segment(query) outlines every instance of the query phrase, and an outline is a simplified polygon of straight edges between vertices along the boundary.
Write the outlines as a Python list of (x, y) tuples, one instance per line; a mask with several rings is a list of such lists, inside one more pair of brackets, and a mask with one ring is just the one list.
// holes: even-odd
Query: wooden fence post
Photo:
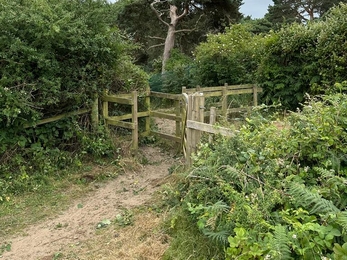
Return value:
[(258, 105), (258, 92), (257, 85), (254, 85), (253, 88), (253, 105), (256, 106)]
[(94, 99), (92, 107), (91, 115), (92, 129), (96, 132), (98, 128), (99, 122), (99, 103), (98, 94), (95, 94), (94, 97)]
[[(216, 107), (211, 107), (210, 110), (210, 114), (209, 123), (210, 125), (214, 125), (216, 122)], [(211, 133), (209, 136), (209, 143), (212, 143), (213, 139), (213, 137)]]
[[(188, 96), (187, 113), (187, 120), (202, 122), (204, 121), (204, 101), (205, 99), (203, 94), (201, 93), (196, 92), (195, 94), (191, 95)], [(192, 161), (191, 162), (191, 157), (192, 153), (196, 151), (197, 145), (199, 143), (202, 134), (201, 131), (192, 129), (190, 128), (186, 128), (186, 132), (187, 136), (186, 141), (186, 163), (188, 167), (191, 165)]]
[[(199, 121), (199, 117), (200, 117), (199, 113), (200, 108), (199, 99), (199, 93), (195, 93), (193, 96), (193, 116), (192, 120), (195, 121)], [(192, 133), (192, 152), (195, 152), (196, 150), (196, 145), (198, 141), (200, 138), (199, 134), (201, 133), (197, 130), (193, 130)]]
[(134, 124), (134, 128), (132, 130), (132, 134), (133, 144), (132, 148), (136, 151), (138, 148), (138, 99), (137, 91), (133, 91), (132, 94), (133, 105), (132, 106), (132, 123)]
[(227, 119), (227, 102), (228, 98), (227, 93), (227, 88), (228, 84), (226, 82), (224, 86), (222, 89), (222, 116), (226, 117), (225, 118), (226, 121)]
[[(108, 101), (103, 101), (103, 111), (102, 109), (103, 114), (103, 118), (105, 121), (105, 125), (107, 125), (105, 118), (106, 119), (107, 119), (109, 115), (109, 111), (108, 110), (109, 106), (108, 105)], [(108, 94), (108, 90), (105, 90), (104, 93), (104, 95), (107, 95)]]
[[(180, 117), (181, 113), (181, 101), (179, 100), (175, 100), (175, 113), (177, 117)], [(180, 121), (176, 121), (176, 129), (175, 134), (178, 138), (180, 136), (181, 130), (181, 126)]]
[[(193, 129), (187, 128), (186, 131), (186, 136), (187, 134), (186, 140), (187, 138), (186, 149), (186, 163), (188, 167), (191, 165), (191, 161), (192, 145), (192, 135)], [(187, 111), (187, 120), (192, 120), (193, 116), (192, 110), (193, 106), (193, 96), (191, 95), (188, 96)]]
[(150, 87), (148, 86), (146, 90), (145, 97), (145, 106), (147, 110), (149, 113), (147, 117), (145, 119), (145, 132), (147, 136), (150, 132), (150, 113), (151, 109), (150, 98)]

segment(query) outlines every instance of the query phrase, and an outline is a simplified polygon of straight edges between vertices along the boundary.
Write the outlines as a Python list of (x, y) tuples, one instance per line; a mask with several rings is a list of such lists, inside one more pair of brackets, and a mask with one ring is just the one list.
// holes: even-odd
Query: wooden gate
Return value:
[[(145, 111), (138, 111), (138, 95), (137, 91), (127, 94), (123, 94), (111, 95), (105, 92), (105, 94), (101, 97), (102, 105), (102, 114), (106, 125), (110, 125), (130, 129), (132, 132), (132, 150), (138, 150), (138, 141), (139, 135), (145, 136), (152, 135), (156, 135), (160, 137), (180, 144), (182, 142), (181, 133), (184, 132), (182, 127), (183, 125), (182, 120), (185, 116), (181, 113), (181, 94), (171, 94), (148, 91), (144, 95)], [(151, 118), (159, 118), (176, 121), (175, 122), (176, 127), (174, 135), (153, 130), (150, 125)], [(168, 113), (161, 111), (151, 111), (151, 97), (153, 98), (170, 99), (175, 105), (175, 113)], [(118, 116), (111, 116), (109, 113), (109, 103), (117, 103), (131, 106), (131, 112), (132, 113)], [(138, 119), (144, 117), (146, 121), (145, 129), (141, 134), (139, 131), (139, 126)]]
[[(186, 118), (184, 126), (185, 131), (182, 136), (182, 148), (185, 158), (187, 166), (190, 166), (192, 162), (191, 158), (192, 154), (196, 152), (201, 139), (202, 133), (219, 134), (225, 136), (232, 137), (234, 134), (230, 129), (222, 127), (217, 127), (213, 125), (216, 123), (216, 107), (211, 107), (209, 118), (209, 123), (205, 123), (205, 100), (204, 93), (200, 92), (198, 92), (189, 95), (183, 94), (184, 101), (186, 102)], [(209, 142), (213, 141), (210, 135)]]
[[(233, 86), (223, 85), (225, 86), (202, 88), (198, 87), (193, 89), (182, 88), (182, 94), (173, 94), (153, 92), (148, 89), (144, 94), (145, 111), (138, 111), (138, 93), (135, 91), (131, 93), (127, 94), (110, 95), (106, 93), (101, 98), (103, 106), (103, 116), (106, 124), (131, 129), (132, 133), (132, 149), (138, 150), (138, 139), (139, 135), (148, 135), (153, 134), (171, 141), (178, 143), (182, 149), (188, 165), (191, 164), (191, 154), (196, 151), (197, 145), (200, 141), (203, 132), (214, 134), (221, 134), (225, 136), (233, 136), (233, 132), (226, 128), (212, 126), (216, 120), (217, 113), (226, 119), (229, 113), (249, 109), (251, 107), (235, 108), (228, 109), (227, 99), (229, 95), (247, 94), (253, 94), (253, 105), (257, 106), (257, 94), (263, 90), (255, 85), (241, 85)], [(151, 129), (150, 124), (151, 118), (161, 118), (175, 121), (176, 128), (174, 135), (164, 133)], [(176, 110), (172, 113), (168, 113), (160, 111), (151, 111), (151, 97), (155, 98), (170, 99), (174, 104)], [(109, 102), (131, 105), (131, 114), (116, 116), (109, 116)], [(221, 109), (211, 108), (209, 125), (203, 121), (206, 117), (205, 108), (205, 98), (210, 97), (217, 97), (221, 97)], [(145, 131), (139, 134), (138, 120), (141, 117), (145, 117), (146, 122)]]

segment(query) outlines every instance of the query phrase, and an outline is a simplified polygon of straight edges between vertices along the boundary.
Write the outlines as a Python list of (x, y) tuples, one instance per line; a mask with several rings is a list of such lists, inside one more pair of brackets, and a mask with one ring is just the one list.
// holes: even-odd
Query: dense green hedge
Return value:
[(83, 108), (90, 108), (95, 97), (107, 88), (115, 92), (145, 88), (147, 83), (147, 75), (133, 64), (129, 52), (135, 47), (125, 41), (118, 29), (112, 25), (114, 21), (111, 5), (104, 0), (12, 0), (10, 1), (0, 1), (0, 162), (0, 199), (8, 193), (31, 189), (36, 185), (34, 179), (40, 179), (43, 174), (54, 173), (56, 169), (65, 169), (70, 165), (80, 165), (80, 154), (92, 154), (96, 156), (112, 155), (114, 151), (111, 143), (101, 126), (90, 134), (90, 119), (88, 115), (73, 117), (34, 127), (23, 128), (34, 124), (39, 120)]
[(118, 32), (109, 27), (109, 16), (106, 4), (102, 1), (57, 1), (53, 0), (31, 1), (27, 0), (21, 1), (2, 1), (0, 13), (0, 27), (2, 33), (0, 37), (0, 72), (1, 100), (0, 119), (1, 126), (16, 126), (34, 122), (39, 118), (77, 109), (86, 106), (91, 100), (92, 94), (102, 90), (111, 81), (114, 71), (116, 62), (125, 47)]
[(256, 83), (262, 86), (264, 90), (262, 101), (269, 104), (280, 102), (285, 108), (294, 110), (303, 102), (306, 93), (313, 95), (330, 93), (337, 90), (333, 87), (336, 82), (344, 82), (347, 78), (347, 58), (346, 54), (347, 30), (347, 5), (343, 4), (331, 9), (324, 19), (306, 24), (290, 24), (277, 31), (272, 31), (267, 34), (252, 34), (252, 25), (242, 24), (231, 26), (224, 34), (207, 35), (207, 42), (201, 43), (194, 52), (195, 58), (189, 67), (193, 68), (188, 72), (192, 83), (204, 86), (222, 85), (226, 83), (231, 84)]
[(254, 79), (254, 75), (258, 62), (257, 48), (261, 37), (253, 34), (248, 26), (239, 24), (231, 27), (223, 34), (212, 35), (208, 35), (206, 43), (202, 43), (196, 48), (195, 55), (195, 68), (193, 76), (198, 84), (202, 86), (219, 86), (225, 83), (232, 85), (236, 84), (253, 83)]
[(284, 28), (277, 32), (273, 32), (266, 37), (265, 41), (264, 50), (258, 72), (258, 77), (257, 81), (261, 84), (265, 91), (265, 99), (270, 102), (280, 102), (288, 108), (295, 109), (302, 100), (303, 102), (305, 93), (314, 94), (318, 94), (327, 93), (335, 91), (332, 87), (336, 82), (346, 81), (347, 69), (346, 43), (347, 37), (346, 33), (347, 29), (347, 4), (341, 4), (340, 6), (333, 8), (323, 20), (307, 24), (294, 24)]

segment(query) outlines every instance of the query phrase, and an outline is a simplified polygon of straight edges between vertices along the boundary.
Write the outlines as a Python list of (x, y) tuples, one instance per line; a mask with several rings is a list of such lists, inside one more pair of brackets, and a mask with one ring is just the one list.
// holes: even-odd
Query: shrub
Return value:
[(346, 256), (344, 249), (347, 241), (345, 234), (347, 217), (345, 209), (347, 205), (347, 193), (345, 187), (347, 175), (347, 161), (345, 144), (347, 140), (347, 97), (343, 93), (315, 98), (306, 103), (302, 110), (291, 114), (284, 121), (284, 125), (280, 130), (273, 122), (277, 117), (264, 118), (260, 110), (254, 114), (234, 137), (226, 140), (221, 138), (214, 144), (202, 144), (194, 160), (193, 168), (187, 173), (184, 186), (180, 185), (181, 205), (186, 211), (187, 216), (203, 234), (226, 248), (225, 253), (227, 259), (316, 259)]
[(235, 84), (254, 83), (254, 73), (256, 69), (258, 56), (257, 53), (257, 47), (262, 36), (253, 35), (247, 25), (240, 25), (235, 25), (226, 30), (225, 34), (208, 35), (207, 42), (201, 44), (196, 48), (195, 55), (195, 69), (193, 73), (197, 83), (203, 86), (214, 86), (223, 85), (227, 83), (231, 85)]
[(152, 90), (155, 91), (170, 93), (181, 93), (183, 86), (188, 87), (195, 87), (194, 80), (192, 76), (192, 72), (193, 62), (191, 58), (185, 55), (178, 50), (174, 48), (171, 52), (171, 56), (166, 65), (166, 70), (164, 75), (160, 73), (152, 75), (150, 79), (150, 85)]
[(0, 17), (0, 108), (0, 197), (7, 193), (22, 190), (18, 185), (28, 185), (28, 190), (36, 186), (29, 184), (46, 174), (54, 174), (56, 170), (64, 169), (71, 165), (80, 165), (81, 152), (85, 152), (98, 156), (107, 156), (113, 153), (108, 136), (100, 132), (89, 133), (91, 128), (88, 115), (77, 116), (42, 125), (35, 125), (39, 120), (83, 108), (90, 108), (95, 97), (106, 89), (118, 91), (140, 90), (146, 86), (147, 75), (141, 70), (133, 65), (128, 54), (134, 47), (123, 39), (118, 29), (112, 26), (114, 19), (109, 4), (103, 0), (40, 0), (36, 1), (26, 0), (1, 1)]
[(264, 89), (264, 98), (267, 103), (281, 102), (287, 108), (294, 110), (304, 101), (305, 92), (313, 95), (330, 93), (336, 91), (331, 87), (337, 82), (341, 82), (346, 80), (346, 76), (347, 60), (345, 50), (347, 19), (346, 21), (347, 7), (346, 3), (333, 8), (326, 16), (324, 20), (307, 24), (294, 24), (287, 26), (276, 32), (271, 32), (265, 39), (261, 61), (258, 68), (257, 77), (257, 81)]

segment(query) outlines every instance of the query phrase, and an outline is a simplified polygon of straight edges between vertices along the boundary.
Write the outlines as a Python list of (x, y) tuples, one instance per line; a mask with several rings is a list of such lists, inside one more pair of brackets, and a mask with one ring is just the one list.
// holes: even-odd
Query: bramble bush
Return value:
[(176, 201), (182, 201), (176, 206), (184, 209), (185, 218), (194, 223), (197, 229), (212, 241), (220, 245), (219, 259), (345, 259), (347, 255), (347, 214), (345, 210), (347, 205), (347, 146), (347, 96), (343, 93), (312, 98), (303, 106), (302, 110), (292, 113), (284, 119), (280, 127), (273, 122), (279, 117), (276, 113), (265, 119), (261, 107), (254, 111), (254, 115), (247, 119), (247, 123), (240, 128), (235, 137), (229, 139), (219, 138), (214, 144), (203, 143), (195, 156), (193, 165), (175, 193)]

